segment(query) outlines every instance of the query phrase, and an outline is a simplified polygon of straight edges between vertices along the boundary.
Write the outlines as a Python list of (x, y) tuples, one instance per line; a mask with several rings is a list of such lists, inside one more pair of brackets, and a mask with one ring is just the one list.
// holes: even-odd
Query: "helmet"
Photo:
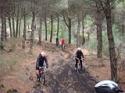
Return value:
[(99, 82), (95, 85), (95, 89), (96, 93), (118, 93), (123, 91), (119, 88), (118, 84), (113, 81), (109, 80), (104, 80)]
[(79, 48), (78, 46), (77, 50), (81, 50), (80, 46)]
[(40, 54), (42, 55), (40, 56), (45, 56), (46, 55), (44, 51), (43, 50)]

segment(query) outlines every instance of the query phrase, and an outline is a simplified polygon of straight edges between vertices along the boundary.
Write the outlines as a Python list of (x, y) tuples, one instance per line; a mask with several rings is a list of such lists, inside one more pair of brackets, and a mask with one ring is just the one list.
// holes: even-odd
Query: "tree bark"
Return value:
[(77, 42), (77, 47), (80, 47), (80, 20), (79, 15), (78, 13), (77, 20), (78, 18), (78, 22), (77, 33), (77, 41), (76, 44)]
[(7, 40), (7, 36), (6, 23), (6, 17), (4, 15), (3, 19), (3, 23), (4, 35), (4, 39)]
[(41, 17), (39, 21), (40, 27), (39, 25), (39, 30), (38, 35), (39, 33), (39, 39), (38, 44), (41, 45), (42, 37), (42, 19)]
[[(124, 38), (125, 32), (125, 14), (123, 9), (122, 13), (123, 11), (122, 15), (122, 19), (123, 21), (121, 26), (122, 30), (122, 34)], [(125, 5), (125, 0), (122, 4), (122, 6), (124, 6), (123, 8), (125, 8), (125, 7), (124, 3)]]
[(21, 16), (19, 19), (19, 38), (21, 34)]
[(4, 17), (2, 9), (1, 10), (1, 38), (0, 45), (0, 49), (3, 50), (4, 48), (4, 44), (3, 46), (4, 40)]
[(31, 28), (32, 32), (31, 30), (31, 35), (30, 48), (30, 52), (32, 53), (33, 46), (34, 40), (34, 32), (36, 27), (35, 24), (35, 12), (33, 10), (32, 15), (32, 21)]
[(47, 22), (46, 11), (45, 14), (45, 21), (44, 19), (45, 27), (45, 39), (47, 42), (47, 32), (48, 34), (47, 26)]
[(52, 42), (53, 34), (53, 16), (51, 14), (51, 31), (50, 38), (50, 42)]
[(71, 44), (71, 20), (72, 19), (68, 18), (69, 24), (68, 28), (69, 30), (69, 39), (68, 43)]
[(68, 43), (71, 44), (71, 18), (67, 17), (67, 21), (64, 15), (63, 17), (64, 21), (68, 29), (68, 37), (69, 35)]
[(15, 26), (15, 22), (14, 17), (12, 17), (12, 21), (13, 29), (13, 36), (16, 37)]
[(97, 58), (102, 58), (102, 17), (101, 12), (97, 6), (97, 8), (96, 15), (97, 13), (96, 17), (96, 21), (97, 33)]
[(84, 30), (84, 24), (85, 26), (84, 22), (85, 16), (82, 11), (82, 45), (86, 44), (85, 43), (85, 39)]
[(60, 22), (59, 15), (57, 15), (57, 27), (56, 40), (56, 46), (60, 45), (59, 44), (59, 22), (60, 24), (59, 20)]
[(57, 38), (59, 38), (59, 25), (60, 21), (59, 16), (57, 16)]
[[(122, 34), (124, 37), (125, 33), (125, 24), (122, 24), (121, 29), (122, 27)], [(124, 20), (124, 19), (123, 18), (123, 20)]]
[(90, 39), (90, 32), (87, 32), (87, 41), (91, 40)]
[(117, 81), (118, 80), (117, 75), (117, 60), (115, 48), (115, 44), (112, 30), (112, 22), (111, 18), (112, 20), (111, 15), (111, 8), (110, 1), (108, 0), (107, 1), (106, 5), (107, 3), (106, 7), (107, 6), (105, 10), (105, 14), (107, 23), (107, 33), (109, 44), (109, 51), (110, 59), (111, 73), (111, 79), (115, 81)]
[(13, 37), (13, 35), (12, 32), (13, 34), (12, 30), (11, 19), (10, 15), (8, 18), (8, 22), (10, 31), (10, 37)]
[(19, 4), (18, 6), (17, 15), (16, 19), (17, 17), (16, 22), (16, 38), (17, 38), (19, 31)]
[(26, 19), (25, 8), (24, 11), (24, 15), (23, 16), (24, 20), (22, 21), (24, 21), (24, 25), (23, 36), (22, 44), (22, 48), (25, 49), (25, 45), (26, 37)]

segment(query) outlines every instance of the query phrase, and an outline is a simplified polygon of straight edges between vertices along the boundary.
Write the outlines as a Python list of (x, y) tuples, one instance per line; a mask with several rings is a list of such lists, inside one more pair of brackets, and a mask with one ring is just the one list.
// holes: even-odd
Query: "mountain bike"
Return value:
[[(84, 58), (79, 59), (79, 58), (75, 57), (75, 59), (77, 59), (78, 60), (77, 66), (75, 67), (75, 69), (77, 72), (80, 72), (80, 71), (85, 71), (85, 69), (83, 65)], [(82, 61), (82, 63), (79, 62)], [(82, 66), (81, 65), (82, 65)], [(82, 68), (81, 68), (82, 67)]]
[(39, 73), (38, 74), (37, 79), (41, 84), (42, 82), (44, 86), (45, 84), (45, 72), (44, 71), (45, 67), (39, 67)]

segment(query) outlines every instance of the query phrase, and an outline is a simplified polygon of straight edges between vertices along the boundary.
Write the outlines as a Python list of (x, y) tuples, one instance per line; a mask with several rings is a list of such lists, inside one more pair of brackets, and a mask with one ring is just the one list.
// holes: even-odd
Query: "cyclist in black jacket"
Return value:
[(46, 68), (48, 68), (48, 63), (47, 58), (45, 52), (41, 52), (38, 57), (36, 63), (36, 73), (38, 77), (39, 71), (39, 67), (43, 67), (43, 69), (46, 63)]
[(82, 48), (77, 48), (76, 52), (75, 53), (75, 61), (76, 59), (75, 70), (78, 66), (78, 62), (80, 62), (80, 69), (82, 70), (83, 67), (82, 64), (84, 57), (83, 53), (81, 49)]

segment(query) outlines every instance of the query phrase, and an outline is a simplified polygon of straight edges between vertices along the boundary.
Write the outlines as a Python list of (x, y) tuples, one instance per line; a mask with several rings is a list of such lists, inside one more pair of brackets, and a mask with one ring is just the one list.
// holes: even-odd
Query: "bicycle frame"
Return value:
[(77, 73), (81, 68), (80, 60), (83, 62), (83, 59), (85, 58), (79, 59), (80, 58), (75, 57), (76, 60), (77, 58), (78, 62), (77, 64), (78, 64), (76, 68)]
[(45, 78), (44, 67), (39, 67), (39, 73), (38, 78), (39, 82), (42, 82), (42, 80), (44, 85), (45, 83)]

